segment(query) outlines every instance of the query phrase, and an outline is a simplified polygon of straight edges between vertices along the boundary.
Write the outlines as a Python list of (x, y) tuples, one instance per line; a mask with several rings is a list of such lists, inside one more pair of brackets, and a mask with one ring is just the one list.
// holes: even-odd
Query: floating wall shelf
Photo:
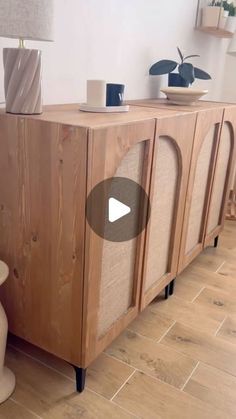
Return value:
[(203, 27), (199, 26), (199, 27), (194, 28), (199, 31), (216, 37), (221, 38), (228, 38), (228, 39), (232, 38), (234, 34), (231, 32), (227, 31), (227, 30), (215, 27)]
[[(234, 31), (232, 27), (228, 23), (228, 17), (224, 15), (224, 11), (223, 7), (208, 7), (211, 0), (198, 0), (196, 19), (195, 25), (195, 29), (201, 32), (214, 36), (218, 38), (222, 38), (231, 39), (234, 35)], [(223, 5), (223, 0), (222, 0), (221, 4)]]

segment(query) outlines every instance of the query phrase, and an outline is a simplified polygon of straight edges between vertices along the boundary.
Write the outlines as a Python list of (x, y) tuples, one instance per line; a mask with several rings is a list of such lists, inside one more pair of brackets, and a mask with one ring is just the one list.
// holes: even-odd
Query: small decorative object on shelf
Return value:
[(232, 38), (236, 29), (236, 8), (233, 2), (229, 3), (228, 1), (224, 0), (217, 1), (215, 0), (198, 0), (197, 14), (196, 19), (196, 29), (200, 31), (213, 35), (220, 38)]
[[(194, 66), (190, 63), (185, 61), (190, 58), (200, 57), (198, 55), (189, 55), (185, 57), (182, 53), (178, 47), (177, 48), (180, 58), (180, 63), (175, 61), (166, 59), (159, 61), (152, 65), (149, 71), (149, 75), (158, 75), (169, 74), (169, 78), (168, 85), (178, 87), (187, 87), (195, 81), (195, 79), (209, 80), (211, 77), (208, 73)], [(171, 73), (178, 68), (178, 73)]]
[[(0, 302), (0, 404), (7, 400), (11, 395), (14, 390), (15, 386), (15, 376), (8, 368), (4, 366), (4, 362), (6, 346), (8, 328), (8, 324), (7, 320), (6, 315), (2, 306)], [(0, 261), (0, 287), (4, 281), (7, 279), (9, 272), (8, 266), (4, 262)]]
[(187, 88), (175, 87), (169, 87), (160, 90), (167, 96), (168, 100), (169, 98), (169, 103), (171, 103), (177, 105), (186, 105), (184, 106), (194, 105), (200, 98), (208, 93), (208, 90), (195, 89), (191, 88), (185, 89)]
[(107, 83), (103, 80), (87, 80), (87, 101), (85, 104), (81, 104), (79, 110), (85, 112), (104, 113), (125, 112), (129, 112), (129, 105), (123, 105), (124, 94), (125, 86), (122, 84)]

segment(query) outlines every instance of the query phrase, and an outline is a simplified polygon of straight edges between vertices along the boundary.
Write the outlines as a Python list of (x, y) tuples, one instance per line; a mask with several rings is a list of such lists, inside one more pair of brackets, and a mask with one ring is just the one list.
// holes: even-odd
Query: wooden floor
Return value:
[(69, 365), (13, 337), (9, 339), (6, 363), (15, 372), (17, 379), (16, 390), (10, 399), (0, 407), (0, 419), (31, 419), (35, 418), (64, 419), (104, 419), (152, 418), (177, 419), (224, 419), (236, 417), (236, 222), (228, 221), (218, 249), (208, 248), (178, 279), (175, 295), (167, 301), (160, 298), (149, 306), (140, 316), (96, 361), (89, 370), (86, 390), (80, 395), (75, 393), (74, 373)]

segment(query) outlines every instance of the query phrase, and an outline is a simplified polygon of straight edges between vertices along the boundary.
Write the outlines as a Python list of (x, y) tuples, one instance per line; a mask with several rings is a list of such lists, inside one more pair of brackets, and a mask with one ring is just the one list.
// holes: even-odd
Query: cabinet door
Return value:
[[(145, 231), (132, 240), (121, 242), (113, 242), (102, 239), (86, 223), (86, 250), (85, 273), (84, 306), (83, 339), (83, 359), (82, 366), (86, 367), (137, 315), (139, 308), (140, 287), (143, 255), (143, 248)], [(90, 133), (88, 159), (88, 194), (99, 182), (115, 176), (129, 178), (141, 185), (148, 192), (150, 180), (151, 161), (155, 128), (155, 119), (150, 121), (101, 129), (96, 129)]]
[(215, 170), (208, 215), (205, 240), (205, 246), (208, 246), (216, 236), (218, 236), (223, 228), (231, 184), (232, 184), (233, 168), (235, 160), (236, 138), (236, 107), (232, 108), (226, 108), (224, 115), (224, 120), (222, 125)]
[(148, 227), (145, 250), (144, 276), (143, 278), (141, 308), (143, 309), (163, 288), (167, 284), (176, 277), (185, 201), (194, 133), (196, 118), (195, 114), (189, 114), (160, 120), (157, 121), (157, 125), (150, 195), (151, 205), (151, 215)]
[(0, 258), (10, 266), (10, 276), (1, 288), (1, 298), (7, 313), (11, 332), (32, 343), (70, 362), (80, 363), (81, 347), (82, 307), (85, 219), (84, 211), (86, 194), (87, 129), (5, 115), (0, 115)]
[(202, 111), (198, 113), (194, 142), (186, 203), (180, 253), (178, 273), (180, 272), (202, 251), (204, 244), (204, 236), (210, 195), (214, 173), (215, 162), (219, 139), (220, 130), (223, 116), (223, 109), (211, 110)]

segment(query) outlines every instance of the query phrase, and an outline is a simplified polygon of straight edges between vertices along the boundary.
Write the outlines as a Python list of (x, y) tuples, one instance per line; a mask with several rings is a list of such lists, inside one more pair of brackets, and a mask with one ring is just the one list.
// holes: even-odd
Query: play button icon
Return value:
[(150, 214), (150, 208), (149, 199), (143, 188), (139, 184), (128, 178), (114, 177), (101, 182), (94, 187), (87, 198), (86, 209), (86, 217), (90, 226), (97, 235), (107, 240), (115, 242), (121, 242), (130, 240), (138, 236), (145, 228), (148, 222)]
[(131, 208), (114, 198), (109, 198), (109, 203), (108, 218), (109, 222), (113, 223), (131, 212)]

